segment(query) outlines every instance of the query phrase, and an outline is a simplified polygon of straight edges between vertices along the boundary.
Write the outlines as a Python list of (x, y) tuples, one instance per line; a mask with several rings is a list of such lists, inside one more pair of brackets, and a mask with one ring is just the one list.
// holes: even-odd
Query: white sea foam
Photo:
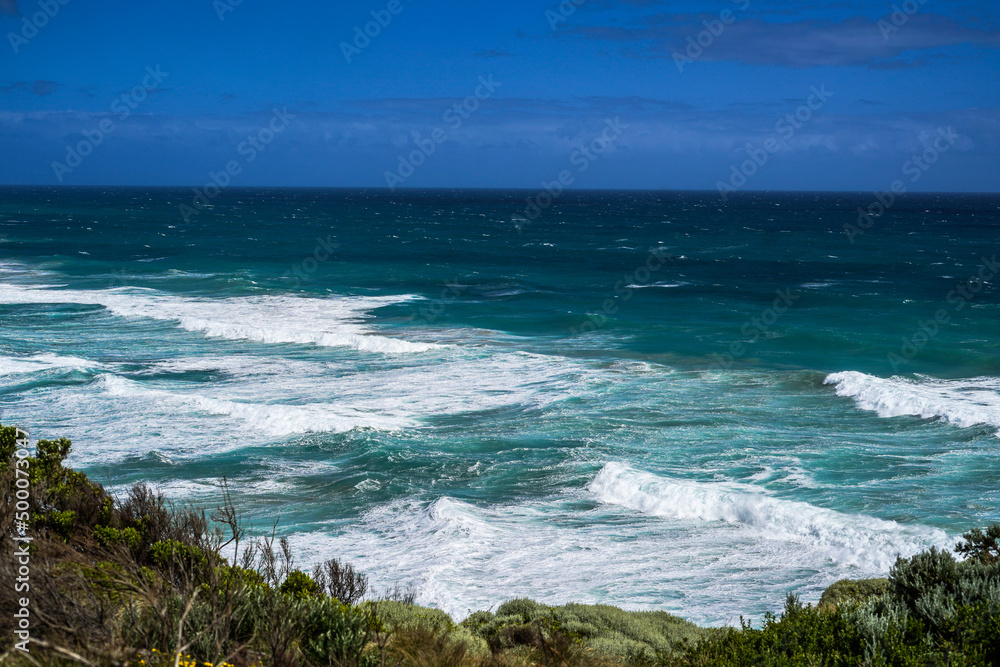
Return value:
[(259, 379), (273, 375), (289, 375), (299, 377), (324, 374), (334, 369), (347, 369), (336, 362), (326, 362), (300, 361), (277, 356), (235, 355), (208, 355), (170, 359), (153, 363), (140, 373), (155, 375), (166, 373), (213, 372), (235, 377), (249, 378), (255, 376)]
[(353, 348), (365, 352), (393, 353), (424, 352), (442, 346), (431, 343), (414, 342), (372, 334), (371, 328), (362, 324), (369, 311), (382, 306), (409, 301), (418, 298), (411, 295), (375, 297), (347, 297), (313, 298), (286, 296), (262, 296), (216, 299), (195, 297), (187, 298), (163, 294), (153, 290), (133, 288), (117, 288), (105, 290), (56, 290), (3, 284), (0, 288), (0, 303), (68, 303), (101, 305), (117, 316), (128, 318), (147, 318), (177, 322), (182, 328), (208, 336), (273, 344), (284, 343)]
[(391, 430), (404, 428), (415, 424), (394, 417), (372, 412), (368, 413), (351, 408), (339, 408), (329, 404), (315, 404), (297, 405), (238, 402), (209, 397), (192, 392), (183, 393), (149, 388), (140, 383), (112, 375), (101, 375), (99, 381), (110, 396), (144, 400), (158, 403), (165, 402), (178, 406), (186, 406), (191, 409), (208, 414), (232, 417), (254, 429), (277, 437), (310, 432), (344, 432), (357, 428), (373, 428)]
[(627, 288), (638, 289), (655, 287), (666, 288), (673, 288), (680, 287), (690, 284), (685, 282), (676, 283), (656, 282), (657, 283), (637, 284), (630, 284), (626, 286)]
[[(213, 505), (224, 502), (224, 487), (228, 486), (230, 493), (234, 492), (234, 483), (219, 477), (208, 477), (194, 480), (180, 479), (159, 480), (149, 483), (155, 490), (169, 500), (182, 503), (195, 501), (201, 505)], [(292, 485), (280, 480), (268, 479), (257, 479), (250, 482), (242, 479), (239, 485), (239, 493), (250, 495), (259, 495), (286, 492)], [(127, 493), (132, 483), (107, 486), (109, 492), (121, 497)]]
[[(0, 275), (3, 275), (5, 280), (26, 278), (31, 279), (40, 276), (47, 276), (54, 275), (53, 271), (44, 270), (25, 264), (18, 262), (6, 260), (0, 260)], [(1, 238), (0, 243), (5, 242)]]
[[(748, 518), (761, 510), (701, 509), (683, 511), (693, 518), (623, 517), (627, 510), (617, 503), (584, 510), (587, 495), (570, 490), (557, 497), (519, 503), (479, 506), (445, 496), (430, 501), (402, 500), (375, 507), (356, 520), (301, 529), (291, 539), (309, 565), (334, 555), (352, 562), (372, 577), (373, 584), (379, 591), (396, 583), (416, 585), (418, 602), (441, 608), (460, 619), (473, 609), (488, 609), (511, 597), (526, 596), (554, 605), (571, 601), (667, 610), (703, 623), (736, 623), (738, 612), (758, 617), (766, 610), (776, 610), (787, 592), (796, 592), (812, 603), (834, 579), (883, 575), (898, 553), (909, 555), (929, 545), (947, 543), (943, 532), (823, 511), (802, 503), (791, 503), (759, 524), (741, 524), (698, 518), (720, 515)], [(640, 481), (612, 464), (594, 481), (620, 500), (633, 494), (627, 486)], [(775, 528), (783, 529), (796, 543), (766, 533)], [(795, 529), (800, 520), (808, 527)], [(886, 554), (873, 553), (881, 546)], [(858, 549), (863, 557), (851, 556)]]
[[(396, 583), (415, 585), (420, 603), (435, 606), (460, 619), (474, 609), (488, 609), (513, 596), (527, 596), (550, 603), (611, 601), (631, 607), (657, 604), (651, 591), (665, 570), (663, 565), (648, 567), (658, 547), (648, 538), (638, 542), (612, 539), (597, 522), (574, 528), (565, 524), (587, 519), (571, 509), (547, 510), (539, 505), (514, 505), (483, 508), (448, 497), (441, 497), (429, 503), (416, 500), (400, 501), (376, 507), (340, 531), (299, 532), (290, 539), (308, 565), (332, 556), (348, 560), (370, 575), (375, 588), (382, 591)], [(602, 583), (615, 580), (616, 584), (610, 598)]]
[[(208, 498), (222, 498), (222, 478), (206, 478), (198, 480), (165, 480), (155, 482), (152, 486), (168, 500), (188, 502), (193, 500), (202, 501)], [(109, 489), (122, 496), (131, 485), (126, 484)]]
[(937, 529), (907, 526), (869, 516), (843, 513), (797, 501), (771, 497), (761, 489), (748, 485), (697, 482), (668, 478), (637, 470), (621, 463), (607, 463), (588, 488), (602, 502), (618, 505), (653, 516), (690, 521), (726, 522), (756, 533), (766, 539), (798, 543), (824, 552), (835, 562), (886, 571), (899, 555), (909, 555), (926, 546), (947, 544), (947, 534)]
[[(405, 359), (349, 360), (292, 359), (254, 355), (220, 355), (165, 360), (123, 373), (125, 367), (104, 367), (93, 382), (23, 395), (19, 409), (25, 414), (59, 415), (59, 421), (45, 426), (54, 436), (78, 437), (81, 432), (90, 434), (75, 447), (74, 466), (97, 465), (149, 453), (167, 455), (175, 461), (209, 458), (233, 450), (271, 445), (301, 434), (371, 429), (399, 432), (431, 427), (441, 417), (490, 410), (517, 411), (541, 409), (563, 399), (591, 395), (612, 380), (605, 371), (566, 358), (520, 353), (452, 348), (442, 355), (408, 355)], [(216, 378), (178, 378), (172, 374), (189, 370), (219, 371)]]
[(48, 353), (24, 357), (0, 357), (0, 375), (27, 374), (54, 369), (80, 369), (97, 368), (102, 365), (97, 362), (70, 356), (61, 356)]
[(924, 377), (913, 380), (899, 377), (883, 378), (852, 371), (830, 374), (824, 383), (836, 385), (836, 395), (854, 399), (859, 408), (875, 412), (881, 417), (916, 416), (924, 418), (938, 418), (960, 427), (969, 427), (983, 425), (1000, 428), (1000, 379), (990, 377), (961, 380), (946, 380)]
[(106, 395), (142, 401), (151, 408), (166, 402), (210, 415), (230, 417), (249, 428), (278, 437), (309, 432), (342, 432), (356, 428), (399, 430), (419, 427), (424, 420), (437, 416), (516, 407), (538, 408), (559, 400), (585, 393), (601, 372), (562, 358), (524, 353), (497, 353), (484, 358), (463, 353), (412, 365), (389, 366), (363, 370), (321, 362), (234, 356), (173, 360), (155, 364), (145, 374), (192, 370), (220, 370), (236, 380), (216, 383), (139, 382), (108, 373), (99, 377), (98, 383)]
[(519, 352), (498, 352), (485, 357), (460, 355), (421, 364), (329, 377), (323, 391), (386, 413), (416, 415), (423, 417), (444, 414), (456, 414), (510, 407), (542, 407), (570, 397), (586, 394), (590, 389), (588, 383), (598, 378), (600, 372), (565, 358)]

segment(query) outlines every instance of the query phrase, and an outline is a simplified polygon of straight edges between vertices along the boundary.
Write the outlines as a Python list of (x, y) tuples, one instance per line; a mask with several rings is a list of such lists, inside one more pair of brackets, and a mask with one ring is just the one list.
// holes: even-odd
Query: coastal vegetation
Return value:
[(491, 611), (478, 611), (459, 623), (440, 610), (417, 606), (410, 590), (373, 591), (365, 575), (334, 557), (306, 572), (297, 567), (292, 547), (273, 530), (253, 538), (224, 487), (222, 503), (213, 511), (171, 504), (147, 485), (135, 484), (118, 497), (63, 463), (71, 449), (70, 440), (38, 441), (31, 454), (16, 428), (0, 426), (0, 519), (7, 547), (0, 563), (0, 634), (6, 638), (1, 659), (9, 665), (169, 666), (382, 667), (577, 665), (655, 667), (839, 665), (1000, 665), (1000, 524), (969, 531), (953, 553), (936, 549), (898, 560), (884, 579), (836, 582), (813, 607), (790, 595), (780, 615), (768, 615), (758, 628), (742, 620), (739, 628), (705, 629), (664, 612), (626, 611), (611, 606), (574, 604), (549, 606), (527, 599), (511, 599)]

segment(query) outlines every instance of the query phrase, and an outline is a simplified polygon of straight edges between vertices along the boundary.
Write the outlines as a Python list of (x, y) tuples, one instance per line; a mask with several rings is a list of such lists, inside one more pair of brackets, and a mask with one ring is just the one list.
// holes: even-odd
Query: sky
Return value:
[(886, 191), (895, 183), (909, 191), (1000, 191), (1000, 7), (995, 0), (816, 1), (766, 0), (507, 0), (499, 4), (426, 0), (360, 0), (332, 3), (254, 0), (175, 0), (169, 3), (90, 0), (0, 0), (0, 184), (69, 185), (201, 185), (212, 182), (243, 186), (560, 188)]

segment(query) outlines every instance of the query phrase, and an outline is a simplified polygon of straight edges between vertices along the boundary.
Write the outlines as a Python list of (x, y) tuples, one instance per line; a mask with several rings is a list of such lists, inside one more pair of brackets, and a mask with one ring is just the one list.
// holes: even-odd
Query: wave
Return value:
[(27, 374), (54, 369), (74, 369), (79, 370), (102, 367), (101, 363), (71, 356), (60, 356), (55, 354), (48, 353), (25, 357), (0, 357), (0, 375)]
[(387, 305), (405, 302), (420, 298), (412, 295), (373, 297), (346, 297), (316, 298), (285, 296), (234, 297), (217, 299), (198, 297), (185, 298), (137, 288), (116, 288), (105, 290), (58, 290), (6, 285), (0, 287), (0, 304), (71, 303), (103, 306), (115, 315), (126, 318), (146, 318), (176, 322), (184, 329), (211, 337), (253, 341), (270, 344), (303, 344), (327, 347), (349, 347), (360, 351), (392, 354), (422, 352), (443, 347), (437, 344), (407, 341), (374, 334), (362, 322), (371, 310)]
[(945, 546), (949, 544), (947, 534), (942, 530), (920, 526), (907, 526), (865, 515), (843, 513), (797, 501), (775, 498), (750, 485), (696, 482), (666, 478), (634, 469), (626, 465), (612, 462), (605, 465), (587, 488), (602, 502), (623, 507), (649, 515), (687, 521), (724, 522), (752, 532), (761, 538), (802, 544), (823, 551), (832, 561), (883, 571), (887, 570), (899, 555), (908, 556), (932, 545)]
[[(21, 280), (26, 279), (30, 280), (38, 277), (55, 275), (54, 271), (46, 270), (16, 261), (4, 260), (0, 260), (0, 274), (7, 280)], [(4, 239), (0, 239), (0, 243), (4, 242)]]
[(260, 379), (264, 376), (289, 375), (298, 377), (319, 375), (334, 369), (340, 370), (340, 366), (334, 362), (299, 361), (278, 356), (234, 355), (206, 355), (202, 356), (179, 357), (155, 362), (134, 373), (150, 376), (203, 372), (215, 373), (234, 378), (253, 378)]
[[(588, 509), (585, 494), (576, 490), (539, 500), (481, 505), (446, 496), (412, 497), (374, 506), (359, 517), (298, 527), (290, 538), (308, 566), (332, 555), (350, 560), (371, 576), (372, 585), (379, 591), (397, 584), (414, 584), (420, 604), (435, 606), (460, 619), (473, 609), (487, 609), (511, 597), (529, 597), (550, 604), (573, 602), (616, 605), (632, 609), (661, 609), (699, 623), (718, 625), (737, 622), (733, 609), (757, 617), (776, 608), (789, 591), (813, 602), (833, 580), (884, 575), (897, 553), (913, 554), (929, 544), (945, 544), (943, 531), (902, 527), (889, 521), (872, 528), (870, 518), (828, 513), (827, 522), (813, 518), (824, 511), (795, 503), (776, 513), (791, 531), (802, 518), (807, 527), (823, 530), (817, 536), (796, 531), (804, 546), (793, 548), (754, 525), (735, 525), (722, 521), (623, 521), (619, 507), (604, 504)], [(618, 476), (624, 494), (630, 483), (650, 481)], [(602, 481), (613, 481), (614, 466), (603, 471)], [(830, 533), (841, 537), (837, 544), (823, 546)], [(810, 513), (800, 518), (796, 511), (804, 508)], [(735, 512), (747, 520), (753, 512)], [(843, 558), (830, 561), (831, 550)]]
[(638, 289), (654, 287), (667, 288), (675, 288), (685, 286), (691, 284), (686, 282), (675, 283), (661, 282), (655, 282), (657, 283), (639, 284), (630, 284), (626, 286), (627, 288)]
[[(24, 414), (56, 414), (60, 420), (50, 427), (59, 435), (76, 436), (81, 432), (91, 434), (75, 453), (77, 465), (101, 465), (154, 451), (176, 460), (206, 460), (224, 452), (271, 446), (308, 433), (341, 433), (365, 428), (395, 434), (434, 428), (442, 419), (452, 421), (456, 416), (483, 413), (469, 421), (535, 418), (538, 412), (567, 399), (592, 395), (608, 384), (607, 372), (562, 357), (500, 352), (482, 356), (482, 350), (455, 348), (445, 355), (414, 355), (397, 362), (358, 365), (357, 360), (290, 359), (252, 355), (189, 357), (103, 366), (90, 382), (21, 395), (19, 411)], [(367, 434), (361, 438), (384, 437)]]
[(314, 432), (345, 432), (358, 428), (371, 428), (383, 430), (398, 430), (415, 424), (396, 417), (364, 412), (351, 408), (336, 408), (328, 404), (316, 404), (296, 405), (255, 403), (224, 400), (191, 393), (182, 393), (148, 388), (137, 382), (113, 375), (102, 375), (97, 380), (108, 395), (119, 397), (152, 400), (158, 403), (166, 402), (214, 415), (233, 417), (254, 429), (276, 436), (284, 436)]
[(879, 417), (915, 416), (925, 418), (936, 418), (963, 428), (983, 425), (1000, 428), (1000, 379), (987, 377), (962, 380), (946, 380), (924, 377), (913, 380), (899, 377), (881, 378), (853, 371), (830, 374), (823, 383), (835, 385), (837, 396), (853, 398), (859, 408), (877, 413)]
[[(662, 587), (665, 570), (686, 578), (693, 571), (659, 559), (658, 567), (648, 567), (661, 549), (660, 541), (642, 537), (638, 542), (612, 536), (631, 529), (617, 525), (612, 532), (594, 516), (581, 517), (577, 505), (515, 504), (483, 507), (442, 495), (427, 502), (412, 497), (376, 506), (338, 530), (328, 525), (289, 536), (308, 566), (334, 554), (355, 563), (371, 577), (373, 587), (381, 591), (395, 584), (414, 585), (419, 603), (440, 608), (457, 618), (464, 618), (472, 609), (493, 607), (511, 597), (527, 597), (553, 604), (572, 602), (617, 604), (633, 608), (637, 606), (669, 606), (671, 601), (654, 592)], [(674, 581), (671, 586), (693, 591), (696, 586)], [(699, 586), (710, 578), (703, 572), (696, 573)], [(612, 591), (604, 583), (617, 581)]]
[[(446, 415), (515, 408), (538, 409), (567, 398), (587, 394), (601, 375), (601, 371), (557, 357), (520, 353), (498, 353), (484, 358), (465, 354), (413, 364), (364, 370), (329, 362), (234, 356), (184, 358), (157, 362), (138, 373), (143, 378), (188, 371), (217, 372), (228, 376), (221, 383), (184, 384), (185, 390), (175, 389), (176, 384), (154, 389), (145, 383), (110, 374), (99, 376), (100, 385), (111, 395), (142, 397), (155, 404), (164, 400), (182, 401), (209, 413), (233, 416), (269, 433), (282, 435), (319, 431), (338, 431), (361, 426), (394, 430), (419, 426), (425, 419)], [(283, 396), (288, 403), (272, 404), (273, 396)]]

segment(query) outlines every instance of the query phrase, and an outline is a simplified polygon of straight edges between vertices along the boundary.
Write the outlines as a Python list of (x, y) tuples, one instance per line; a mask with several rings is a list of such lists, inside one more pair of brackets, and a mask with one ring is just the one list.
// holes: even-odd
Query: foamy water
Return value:
[[(226, 483), (256, 533), (269, 532), (275, 520), (299, 551), (299, 568), (335, 555), (357, 564), (377, 589), (413, 583), (419, 600), (460, 617), (520, 595), (552, 603), (579, 601), (667, 611), (717, 626), (779, 610), (790, 591), (814, 603), (827, 585), (844, 577), (884, 576), (896, 559), (935, 546), (949, 549), (968, 528), (1000, 519), (1000, 376), (995, 347), (1000, 295), (989, 283), (897, 373), (886, 360), (916, 321), (930, 318), (1000, 230), (995, 208), (947, 195), (900, 201), (865, 243), (849, 245), (835, 219), (871, 201), (844, 195), (762, 195), (726, 207), (698, 193), (564, 193), (543, 218), (515, 230), (508, 220), (523, 203), (522, 194), (241, 192), (219, 196), (212, 212), (183, 227), (174, 223), (182, 191), (79, 191), (0, 199), (0, 325), (0, 420), (27, 428), (34, 437), (74, 439), (70, 463), (119, 491), (140, 479), (156, 485), (172, 502), (212, 506)], [(318, 238), (337, 241), (337, 253), (296, 282)], [(657, 270), (644, 275), (650, 251), (669, 247)]]
[(943, 380), (924, 377), (913, 379), (895, 377), (881, 378), (853, 371), (829, 375), (824, 383), (836, 385), (837, 395), (853, 398), (860, 408), (877, 413), (879, 417), (887, 418), (905, 416), (913, 416), (928, 419), (937, 418), (963, 428), (981, 425), (1000, 427), (1000, 378), (987, 377), (964, 380)]
[(83, 304), (104, 306), (115, 315), (125, 318), (146, 318), (176, 322), (181, 328), (207, 336), (273, 344), (288, 343), (334, 347), (347, 347), (368, 352), (393, 353), (424, 352), (441, 346), (435, 344), (414, 342), (373, 335), (361, 323), (367, 311), (388, 304), (405, 302), (416, 298), (410, 295), (394, 297), (340, 297), (325, 299), (279, 296), (230, 298), (226, 299), (181, 298), (157, 293), (151, 290), (137, 291), (132, 288), (86, 291), (0, 285), (0, 304)]

